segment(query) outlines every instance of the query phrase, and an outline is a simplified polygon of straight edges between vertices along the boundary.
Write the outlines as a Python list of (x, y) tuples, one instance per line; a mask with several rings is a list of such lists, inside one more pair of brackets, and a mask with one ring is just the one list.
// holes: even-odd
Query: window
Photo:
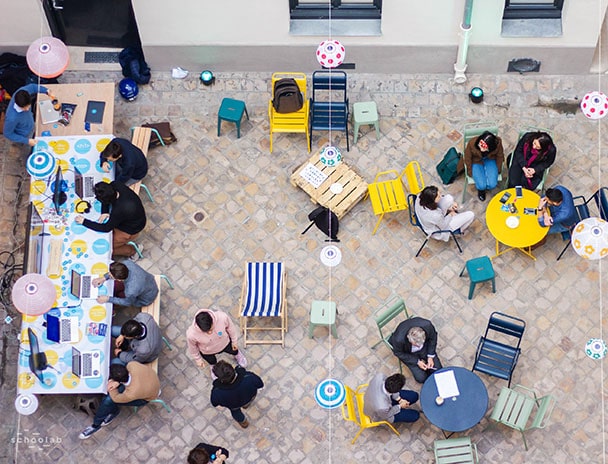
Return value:
[(562, 35), (562, 26), (561, 17), (564, 0), (505, 0), (505, 5), (503, 13), (501, 35), (505, 37), (558, 37)]
[(564, 0), (538, 0), (534, 1), (526, 0), (505, 0), (505, 6), (503, 15), (503, 19), (536, 19), (557, 18), (561, 18), (561, 13), (563, 6)]
[(291, 20), (326, 20), (330, 18), (338, 20), (343, 19), (379, 20), (381, 18), (382, 0), (289, 0), (290, 14)]

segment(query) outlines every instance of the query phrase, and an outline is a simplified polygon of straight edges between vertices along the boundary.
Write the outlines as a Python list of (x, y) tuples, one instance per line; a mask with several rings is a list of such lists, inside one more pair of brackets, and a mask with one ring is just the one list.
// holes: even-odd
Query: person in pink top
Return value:
[(217, 363), (217, 359), (216, 355), (224, 352), (235, 356), (236, 362), (243, 367), (247, 367), (247, 361), (244, 355), (238, 348), (237, 340), (238, 336), (238, 332), (235, 325), (227, 314), (221, 311), (215, 311), (208, 309), (202, 309), (198, 311), (192, 324), (187, 330), (186, 336), (189, 355), (199, 367), (203, 367), (205, 364), (203, 360), (212, 366)]

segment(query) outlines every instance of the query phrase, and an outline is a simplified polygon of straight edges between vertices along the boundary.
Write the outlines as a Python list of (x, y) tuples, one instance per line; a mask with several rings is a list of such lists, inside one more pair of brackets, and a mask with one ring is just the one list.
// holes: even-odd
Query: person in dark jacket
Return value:
[(129, 186), (141, 180), (146, 176), (148, 169), (148, 165), (147, 160), (143, 152), (129, 141), (122, 138), (114, 138), (100, 154), (100, 165), (105, 172), (110, 172), (112, 166), (111, 162), (115, 164), (116, 169), (115, 174), (115, 181), (123, 183)]
[(394, 354), (409, 368), (417, 382), (422, 383), (436, 370), (441, 369), (442, 365), (436, 353), (437, 337), (437, 333), (432, 323), (428, 320), (418, 317), (414, 317), (400, 323), (389, 339), (389, 342), (393, 348)]
[(540, 183), (544, 175), (544, 171), (554, 163), (556, 155), (556, 148), (550, 135), (544, 132), (527, 132), (519, 141), (513, 154), (513, 158), (509, 170), (509, 187), (521, 186), (530, 190), (535, 190)]
[(464, 155), (464, 162), (467, 166), (468, 174), (474, 179), (476, 187), (478, 191), (478, 197), (481, 201), (485, 201), (486, 195), (486, 191), (494, 189), (497, 185), (499, 173), (502, 169), (504, 154), (502, 142), (501, 138), (486, 130), (478, 137), (471, 139), (465, 148)]
[(211, 395), (211, 404), (215, 407), (222, 406), (230, 409), (232, 416), (239, 424), (243, 428), (247, 428), (250, 424), (240, 408), (248, 408), (257, 395), (257, 390), (264, 387), (262, 379), (257, 375), (239, 366), (235, 368), (230, 364), (225, 361), (219, 361), (213, 367), (213, 373), (218, 378), (214, 380)]
[(97, 299), (97, 303), (109, 303), (123, 306), (142, 307), (152, 304), (158, 295), (159, 289), (155, 279), (154, 275), (146, 271), (135, 263), (129, 260), (122, 262), (112, 262), (109, 267), (109, 272), (102, 277), (93, 279), (92, 285), (96, 287), (103, 285), (107, 280), (114, 280), (114, 296), (100, 295)]
[(207, 463), (219, 464), (223, 463), (229, 456), (229, 451), (222, 447), (205, 443), (200, 443), (188, 453), (187, 464), (209, 464)]
[(158, 325), (151, 314), (139, 312), (134, 318), (127, 321), (121, 326), (112, 326), (111, 331), (112, 338), (115, 338), (114, 358), (111, 364), (119, 364), (126, 365), (133, 360), (143, 364), (152, 362), (157, 359), (162, 349), (163, 343), (161, 331)]
[(134, 256), (135, 248), (127, 243), (133, 241), (144, 228), (146, 224), (146, 216), (144, 207), (138, 195), (125, 185), (119, 182), (114, 181), (110, 183), (100, 182), (95, 185), (95, 198), (102, 203), (101, 214), (97, 222), (87, 219), (81, 215), (76, 216), (75, 221), (92, 230), (100, 232), (108, 232), (113, 231), (113, 256)]

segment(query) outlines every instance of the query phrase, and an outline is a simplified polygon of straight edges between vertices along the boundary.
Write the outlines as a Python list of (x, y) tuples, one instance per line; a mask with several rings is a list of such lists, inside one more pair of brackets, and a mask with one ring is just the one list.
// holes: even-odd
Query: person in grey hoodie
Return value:
[(152, 362), (158, 357), (162, 349), (163, 342), (161, 332), (159, 327), (151, 315), (146, 313), (138, 313), (135, 318), (127, 321), (121, 327), (117, 326), (112, 326), (111, 333), (115, 340), (115, 344), (113, 364), (121, 364), (126, 365), (133, 360), (143, 364)]
[(114, 280), (114, 296), (109, 296), (105, 295), (97, 297), (97, 302), (102, 303), (108, 302), (124, 306), (141, 307), (149, 305), (155, 300), (159, 290), (153, 275), (144, 270), (134, 262), (129, 260), (121, 262), (112, 262), (109, 267), (109, 272), (102, 277), (94, 279), (92, 282), (94, 286), (98, 287), (108, 280)]

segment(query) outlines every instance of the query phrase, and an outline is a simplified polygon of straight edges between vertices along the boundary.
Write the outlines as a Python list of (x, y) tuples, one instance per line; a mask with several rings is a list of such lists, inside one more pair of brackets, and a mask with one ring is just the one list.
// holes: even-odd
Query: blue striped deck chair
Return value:
[[(287, 330), (286, 291), (286, 274), (284, 264), (279, 262), (248, 262), (242, 289), (240, 305), (240, 323), (244, 336), (244, 346), (251, 344), (280, 344), (284, 346), (285, 334)], [(261, 338), (253, 338), (253, 332), (280, 332), (280, 339), (270, 337), (266, 334), (261, 334)]]

